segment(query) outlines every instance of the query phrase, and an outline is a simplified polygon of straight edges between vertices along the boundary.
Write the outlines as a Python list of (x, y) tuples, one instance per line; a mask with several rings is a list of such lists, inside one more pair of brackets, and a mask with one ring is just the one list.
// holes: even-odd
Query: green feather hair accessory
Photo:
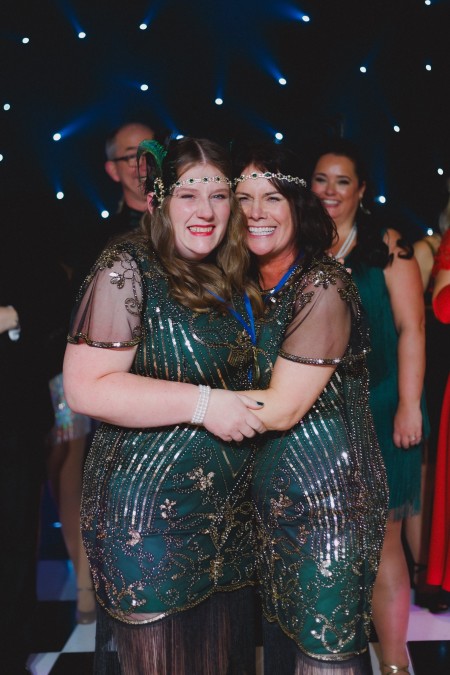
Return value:
[(167, 153), (167, 151), (158, 141), (154, 140), (143, 140), (139, 145), (137, 151), (137, 159), (139, 163), (140, 157), (146, 154), (151, 154), (155, 161), (158, 172), (160, 175), (162, 172), (162, 164), (165, 157)]

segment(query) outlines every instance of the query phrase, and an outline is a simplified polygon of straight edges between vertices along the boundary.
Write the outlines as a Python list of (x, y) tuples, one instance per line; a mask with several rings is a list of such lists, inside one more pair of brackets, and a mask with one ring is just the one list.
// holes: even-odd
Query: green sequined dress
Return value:
[(368, 375), (366, 366), (367, 334), (355, 285), (346, 270), (333, 260), (327, 258), (314, 262), (307, 271), (299, 267), (280, 291), (267, 301), (267, 314), (259, 327), (258, 354), (262, 376), (261, 389), (268, 385), (273, 365), (278, 355), (289, 360), (318, 367), (337, 363), (337, 368), (323, 392), (309, 411), (295, 427), (286, 432), (270, 432), (264, 436), (256, 460), (253, 481), (253, 493), (258, 515), (258, 568), (265, 619), (281, 628), (282, 640), (269, 648), (276, 661), (287, 652), (282, 642), (288, 636), (296, 651), (295, 665), (279, 670), (284, 673), (295, 673), (304, 656), (325, 663), (357, 658), (367, 650), (370, 627), (372, 589), (378, 565), (385, 527), (387, 500), (386, 476), (368, 405)]
[[(370, 377), (370, 403), (378, 439), (386, 467), (389, 489), (389, 506), (397, 520), (420, 512), (421, 462), (423, 447), (423, 442), (407, 450), (395, 446), (393, 439), (393, 430), (394, 418), (398, 405), (398, 335), (395, 325), (383, 269), (358, 262), (351, 252), (344, 263), (352, 269), (352, 276), (358, 288), (363, 306), (367, 315), (370, 331), (371, 351), (367, 360)], [(429, 435), (429, 425), (424, 396), (422, 396), (423, 430), (424, 439)]]
[[(225, 443), (201, 427), (186, 424), (174, 426), (143, 429), (124, 428), (103, 423), (96, 433), (85, 466), (81, 517), (83, 537), (90, 563), (98, 602), (112, 618), (130, 624), (136, 623), (135, 613), (159, 613), (159, 618), (195, 607), (218, 591), (233, 591), (252, 584), (254, 575), (254, 535), (249, 485), (254, 453), (250, 443)], [(236, 356), (236, 339), (242, 327), (227, 313), (194, 313), (171, 299), (167, 279), (155, 256), (149, 255), (145, 245), (127, 243), (107, 249), (86, 281), (72, 324), (69, 342), (81, 340), (99, 348), (116, 348), (138, 345), (131, 372), (144, 377), (208, 385), (215, 388), (248, 389), (247, 371), (239, 358), (230, 359), (230, 351)]]

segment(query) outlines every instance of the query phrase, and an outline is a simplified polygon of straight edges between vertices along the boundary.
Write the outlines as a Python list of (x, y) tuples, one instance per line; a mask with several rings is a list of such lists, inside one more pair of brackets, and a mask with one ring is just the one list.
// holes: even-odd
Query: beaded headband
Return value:
[(155, 194), (157, 200), (160, 207), (165, 197), (172, 194), (175, 188), (178, 188), (187, 185), (214, 183), (225, 183), (231, 188), (233, 184), (228, 178), (219, 176), (212, 176), (206, 177), (207, 176), (199, 178), (190, 178), (183, 180), (179, 180), (174, 183), (166, 190), (163, 181), (160, 177), (156, 178), (154, 182)]
[(260, 178), (264, 178), (268, 180), (273, 179), (282, 180), (290, 183), (294, 183), (301, 186), (306, 188), (307, 184), (305, 180), (301, 178), (291, 176), (279, 173), (274, 173), (267, 171), (268, 172), (261, 173), (253, 172), (249, 174), (243, 174), (238, 177), (234, 179), (234, 185), (249, 179), (255, 180)]

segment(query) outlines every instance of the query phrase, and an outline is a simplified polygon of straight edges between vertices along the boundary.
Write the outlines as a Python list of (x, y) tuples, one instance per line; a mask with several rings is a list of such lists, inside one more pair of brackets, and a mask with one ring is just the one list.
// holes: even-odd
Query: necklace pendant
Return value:
[(252, 353), (253, 349), (246, 331), (242, 331), (237, 337), (236, 344), (231, 347), (227, 361), (231, 366), (244, 368), (250, 364), (251, 362)]

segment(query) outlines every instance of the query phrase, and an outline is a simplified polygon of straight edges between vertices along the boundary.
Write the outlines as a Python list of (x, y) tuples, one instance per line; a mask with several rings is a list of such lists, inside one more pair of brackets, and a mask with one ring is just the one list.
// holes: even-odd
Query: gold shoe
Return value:
[(409, 663), (403, 666), (398, 666), (394, 664), (393, 665), (384, 663), (381, 663), (381, 667), (382, 669), (387, 668), (391, 669), (384, 675), (395, 675), (398, 673), (405, 673), (408, 675), (410, 675), (409, 667)]

